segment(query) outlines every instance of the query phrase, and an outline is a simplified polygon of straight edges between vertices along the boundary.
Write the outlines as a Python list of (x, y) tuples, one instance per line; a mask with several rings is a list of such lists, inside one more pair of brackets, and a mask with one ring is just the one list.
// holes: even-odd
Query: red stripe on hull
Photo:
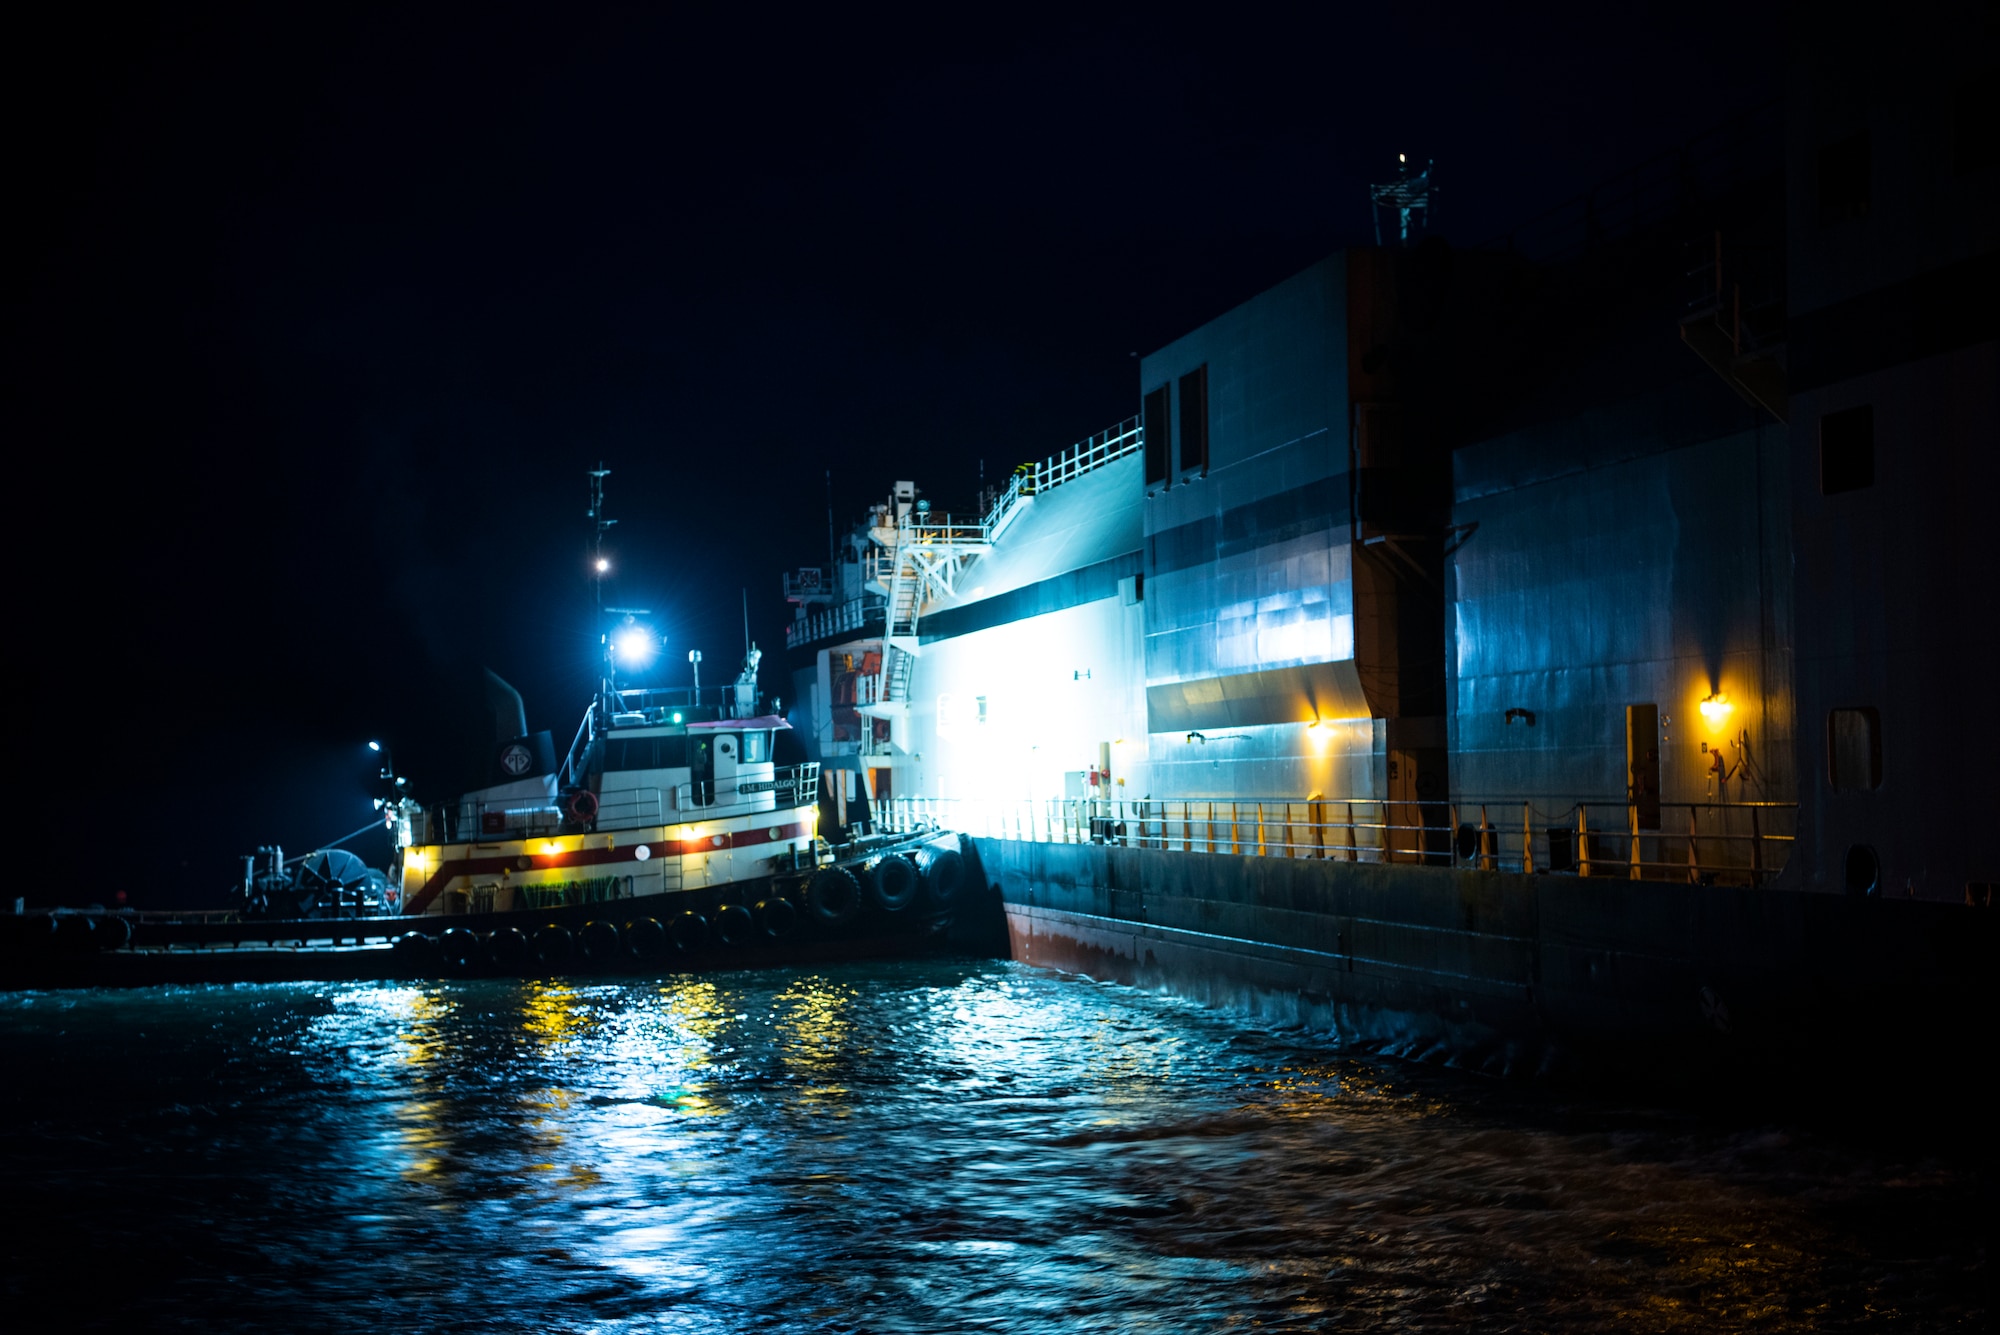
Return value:
[(680, 840), (655, 841), (618, 848), (581, 849), (555, 853), (522, 853), (450, 860), (440, 863), (418, 892), (405, 903), (403, 913), (420, 916), (453, 879), (464, 876), (599, 866), (617, 862), (633, 862), (637, 848), (646, 847), (652, 857), (701, 855), (733, 848), (745, 848), (805, 837), (810, 831), (803, 821)]

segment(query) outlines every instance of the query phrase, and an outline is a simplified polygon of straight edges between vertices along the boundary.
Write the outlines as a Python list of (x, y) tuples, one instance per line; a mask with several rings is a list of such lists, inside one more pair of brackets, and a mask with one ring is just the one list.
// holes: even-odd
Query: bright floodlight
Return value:
[(380, 752), (381, 746), (378, 741), (371, 740), (367, 743), (368, 749), (374, 752)]
[(610, 565), (608, 559), (599, 559), (596, 563), (596, 570), (601, 573), (608, 572)]
[(619, 659), (628, 665), (639, 666), (651, 660), (655, 650), (655, 645), (652, 636), (642, 627), (633, 626), (625, 629), (617, 635), (616, 644)]

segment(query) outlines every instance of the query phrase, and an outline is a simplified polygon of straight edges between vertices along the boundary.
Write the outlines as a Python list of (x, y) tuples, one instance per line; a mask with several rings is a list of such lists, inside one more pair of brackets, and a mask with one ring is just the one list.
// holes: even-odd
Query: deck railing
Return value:
[(1583, 800), (1553, 812), (1519, 800), (1428, 803), (1321, 799), (1055, 799), (1006, 801), (904, 797), (881, 803), (878, 818), (885, 829), (904, 831), (935, 825), (973, 835), (1036, 842), (1091, 843), (1203, 853), (1428, 865), (1707, 884), (1763, 884), (1783, 868), (1795, 837), (1795, 803), (1659, 803), (1657, 819), (1650, 804)]

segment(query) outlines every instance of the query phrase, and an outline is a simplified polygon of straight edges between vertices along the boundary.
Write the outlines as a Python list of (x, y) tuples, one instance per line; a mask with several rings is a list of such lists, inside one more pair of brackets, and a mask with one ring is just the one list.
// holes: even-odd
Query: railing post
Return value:
[(1216, 838), (1215, 805), (1214, 800), (1208, 800), (1206, 804), (1206, 831), (1203, 851), (1211, 854), (1215, 852)]
[(1256, 855), (1262, 857), (1267, 855), (1265, 812), (1265, 804), (1260, 800), (1256, 805), (1255, 817), (1256, 821)]
[(1532, 843), (1533, 838), (1532, 817), (1532, 805), (1524, 802), (1523, 811), (1523, 870), (1525, 874), (1533, 874), (1535, 870)]
[(1577, 863), (1579, 877), (1588, 878), (1591, 874), (1589, 851), (1589, 834), (1587, 822), (1586, 805), (1580, 800), (1577, 805)]
[(1689, 815), (1687, 848), (1688, 880), (1689, 884), (1699, 884), (1699, 863), (1697, 843), (1697, 807), (1691, 802), (1688, 807)]
[(1240, 855), (1241, 851), (1239, 813), (1238, 803), (1232, 800), (1230, 804), (1230, 851), (1232, 855)]
[(1325, 860), (1327, 851), (1326, 804), (1322, 801), (1316, 800), (1309, 803), (1309, 816), (1314, 834), (1314, 855), (1317, 860)]
[(1345, 802), (1346, 826), (1346, 860), (1351, 863), (1358, 861), (1358, 836), (1355, 826), (1353, 801)]
[(1753, 887), (1760, 885), (1762, 877), (1761, 838), (1759, 808), (1751, 805), (1750, 810), (1751, 838), (1751, 870)]
[(1629, 879), (1635, 880), (1642, 879), (1641, 842), (1639, 830), (1639, 817), (1638, 806), (1635, 802), (1628, 805), (1630, 838)]
[(1489, 821), (1486, 805), (1482, 803), (1479, 833), (1479, 869), (1483, 871), (1493, 871), (1496, 867), (1496, 833)]

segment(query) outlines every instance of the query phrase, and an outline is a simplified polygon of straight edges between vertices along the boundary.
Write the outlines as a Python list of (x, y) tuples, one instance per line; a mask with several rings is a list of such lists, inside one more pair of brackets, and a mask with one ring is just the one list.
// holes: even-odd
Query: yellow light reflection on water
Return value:
[(843, 1116), (848, 1088), (837, 1079), (846, 1062), (853, 1026), (851, 1013), (856, 1001), (856, 991), (851, 985), (834, 984), (816, 975), (796, 979), (774, 998), (774, 1023), (779, 1040), (779, 1055), (786, 1068), (808, 1081), (799, 1097), (810, 1104), (823, 1104)]
[[(443, 1027), (458, 1009), (455, 999), (441, 988), (406, 989), (380, 994), (380, 1004), (398, 1016), (404, 1028), (397, 1036), (401, 1063), (422, 1081), (448, 1052)], [(397, 1143), (403, 1159), (402, 1177), (417, 1182), (449, 1181), (457, 1176), (451, 1162), (450, 1113), (439, 1099), (418, 1097), (399, 1102), (394, 1109)]]
[(523, 1029), (543, 1046), (553, 1046), (579, 1037), (591, 1024), (590, 1012), (574, 990), (558, 984), (536, 982), (525, 984), (522, 1003)]

